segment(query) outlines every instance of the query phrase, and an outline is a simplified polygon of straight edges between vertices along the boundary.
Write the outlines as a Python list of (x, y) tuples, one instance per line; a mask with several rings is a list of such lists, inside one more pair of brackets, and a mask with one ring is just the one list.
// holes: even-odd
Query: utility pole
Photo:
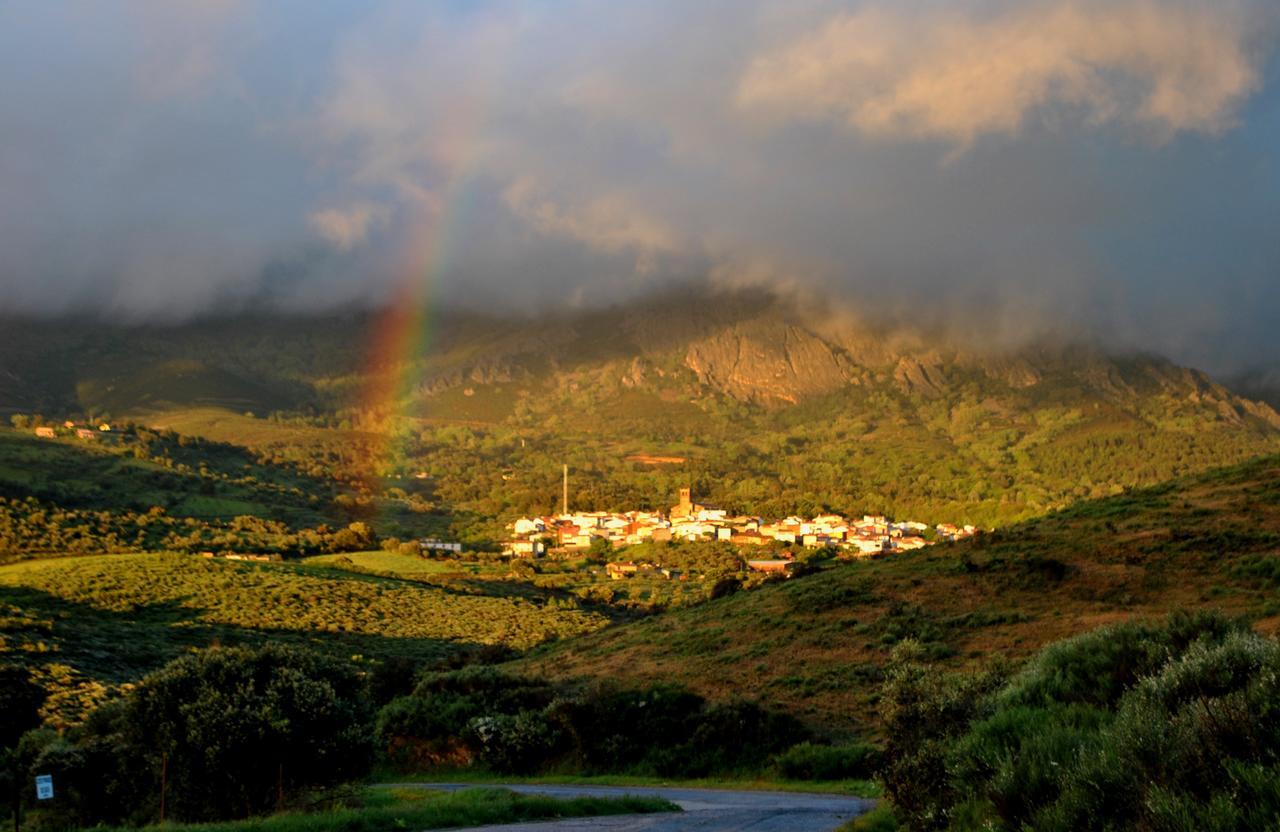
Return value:
[(569, 512), (568, 503), (568, 467), (566, 463), (563, 467), (563, 514), (567, 516)]

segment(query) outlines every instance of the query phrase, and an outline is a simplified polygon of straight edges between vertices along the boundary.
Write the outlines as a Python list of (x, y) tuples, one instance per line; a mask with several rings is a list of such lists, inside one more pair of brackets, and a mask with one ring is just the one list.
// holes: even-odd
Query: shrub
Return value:
[(495, 771), (518, 774), (532, 774), (557, 755), (563, 739), (558, 728), (540, 712), (524, 711), (514, 715), (483, 716), (472, 719), (467, 728), (467, 734), (473, 738), (481, 759)]
[(257, 648), (214, 648), (179, 659), (141, 682), (129, 699), (125, 720), (127, 733), (136, 746), (150, 750), (150, 761), (157, 770), (163, 757), (173, 816), (191, 819), (211, 819), (250, 815), (271, 810), (283, 796), (365, 775), (372, 763), (371, 715), (362, 680), (353, 667), (311, 652), (274, 645)]
[(881, 752), (876, 746), (862, 742), (831, 746), (805, 742), (793, 746), (775, 757), (775, 765), (780, 775), (788, 779), (803, 780), (867, 779), (873, 775), (880, 764)]
[(0, 751), (15, 746), (23, 733), (39, 725), (40, 721), (39, 711), (46, 698), (45, 690), (31, 678), (31, 672), (26, 668), (11, 664), (0, 664), (0, 712), (4, 717), (0, 722)]
[(935, 671), (920, 662), (925, 650), (918, 642), (908, 639), (895, 647), (891, 654), (882, 695), (882, 714), (886, 742), (880, 775), (886, 794), (894, 804), (897, 817), (912, 829), (940, 829), (946, 826), (947, 814), (960, 796), (947, 773), (947, 758), (951, 745), (983, 711), (983, 699), (1005, 679), (999, 666), (988, 673), (949, 676)]
[(424, 676), (412, 696), (395, 699), (379, 712), (376, 735), (395, 763), (418, 765), (460, 761), (460, 747), (498, 771), (526, 773), (568, 762), (584, 772), (629, 772), (670, 776), (696, 776), (762, 768), (770, 756), (806, 738), (796, 719), (744, 702), (710, 705), (697, 695), (677, 686), (659, 685), (642, 689), (557, 689), (544, 682), (509, 676), (490, 668), (468, 668), (459, 672)]
[(1238, 620), (1205, 614), (1172, 616), (1162, 625), (1132, 623), (1104, 629), (1049, 646), (1001, 688), (960, 701), (954, 693), (965, 685), (964, 677), (945, 677), (907, 663), (893, 669), (886, 689), (889, 744), (885, 786), (902, 820), (912, 829), (1154, 830), (1241, 830), (1276, 828), (1280, 817), (1280, 657), (1280, 644), (1251, 632)]

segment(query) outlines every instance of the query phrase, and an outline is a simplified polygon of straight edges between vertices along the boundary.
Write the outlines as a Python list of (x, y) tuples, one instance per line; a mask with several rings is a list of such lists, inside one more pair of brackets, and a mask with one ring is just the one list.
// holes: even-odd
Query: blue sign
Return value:
[(38, 800), (45, 800), (52, 799), (54, 795), (53, 783), (51, 775), (40, 775), (35, 778), (37, 797)]

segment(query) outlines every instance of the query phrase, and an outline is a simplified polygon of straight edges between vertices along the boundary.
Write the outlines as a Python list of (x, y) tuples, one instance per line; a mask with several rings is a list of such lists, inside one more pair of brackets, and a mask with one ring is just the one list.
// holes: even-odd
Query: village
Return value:
[[(978, 533), (974, 526), (937, 525), (928, 539), (929, 525), (913, 521), (894, 522), (883, 516), (867, 515), (855, 520), (831, 513), (808, 519), (792, 516), (775, 522), (752, 516), (732, 516), (725, 510), (693, 502), (691, 488), (679, 489), (679, 500), (666, 515), (659, 512), (632, 511), (626, 512), (568, 511), (567, 492), (562, 513), (554, 516), (522, 517), (510, 525), (512, 536), (504, 545), (504, 555), (521, 558), (565, 557), (591, 550), (613, 550), (635, 545), (679, 541), (718, 541), (737, 546), (825, 548), (844, 558), (875, 557), (922, 548), (933, 542), (958, 540)], [(797, 567), (794, 552), (784, 550), (771, 557), (744, 560), (750, 572), (789, 574)], [(609, 577), (614, 580), (660, 571), (652, 564), (616, 560), (605, 565)], [(662, 576), (671, 579), (682, 577), (669, 569), (662, 569)]]

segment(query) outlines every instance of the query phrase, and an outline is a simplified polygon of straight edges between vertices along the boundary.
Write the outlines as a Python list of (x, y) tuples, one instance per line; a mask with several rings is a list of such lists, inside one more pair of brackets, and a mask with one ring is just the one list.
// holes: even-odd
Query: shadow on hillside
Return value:
[(127, 612), (106, 610), (28, 587), (0, 587), (0, 635), (5, 645), (0, 658), (32, 664), (65, 664), (95, 679), (113, 683), (128, 682), (157, 669), (187, 650), (212, 646), (255, 645), (274, 642), (310, 647), (341, 657), (360, 656), (373, 659), (404, 657), (420, 662), (435, 662), (455, 653), (477, 649), (483, 645), (468, 642), (426, 638), (410, 638), (312, 630), (260, 629), (203, 621), (204, 608), (182, 606), (180, 601), (141, 605)]

